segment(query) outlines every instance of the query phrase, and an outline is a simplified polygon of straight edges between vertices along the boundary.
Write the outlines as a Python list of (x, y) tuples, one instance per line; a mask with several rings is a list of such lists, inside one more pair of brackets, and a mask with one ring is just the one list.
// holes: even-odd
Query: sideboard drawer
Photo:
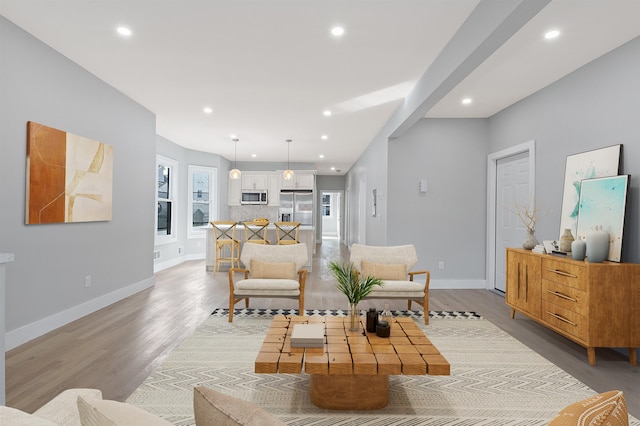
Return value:
[(542, 305), (542, 320), (549, 324), (570, 334), (580, 340), (585, 341), (587, 336), (587, 322), (585, 317), (573, 311), (543, 300)]
[(560, 306), (578, 314), (585, 316), (588, 316), (589, 306), (587, 293), (579, 289), (561, 284), (546, 279), (542, 279), (542, 299), (552, 304)]
[(554, 259), (546, 258), (542, 260), (542, 278), (571, 287), (577, 288), (583, 291), (587, 291), (587, 275), (585, 267), (571, 262), (563, 261), (558, 261)]

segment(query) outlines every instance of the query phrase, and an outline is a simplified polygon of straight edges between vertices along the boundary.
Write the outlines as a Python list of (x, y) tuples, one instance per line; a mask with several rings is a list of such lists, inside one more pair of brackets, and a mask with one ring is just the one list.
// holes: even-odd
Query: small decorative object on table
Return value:
[(369, 332), (374, 333), (376, 332), (376, 328), (378, 321), (378, 314), (375, 308), (370, 308), (368, 312), (367, 311), (366, 322), (366, 331)]
[(572, 247), (571, 245), (574, 240), (574, 238), (571, 232), (571, 229), (567, 228), (566, 228), (561, 236), (560, 240), (560, 244), (559, 246), (561, 251), (567, 252), (571, 252), (572, 251)]
[(586, 249), (586, 242), (583, 240), (577, 239), (572, 242), (572, 258), (575, 260), (583, 260), (585, 259)]
[(393, 321), (393, 317), (389, 308), (389, 304), (385, 304), (385, 308), (384, 309), (380, 315), (378, 322), (383, 322), (383, 321), (387, 323), (389, 328), (391, 328), (391, 325)]
[(533, 208), (533, 203), (531, 200), (526, 207), (516, 203), (514, 212), (520, 219), (527, 229), (527, 236), (522, 243), (523, 248), (527, 250), (531, 250), (540, 243), (535, 236), (535, 226), (538, 219), (538, 210)]
[(545, 254), (546, 252), (544, 245), (540, 244), (537, 244), (532, 250), (532, 252), (540, 254)]
[(377, 323), (376, 330), (376, 335), (379, 337), (389, 337), (390, 335), (390, 325), (387, 321), (381, 320)]
[(339, 264), (333, 261), (328, 263), (333, 275), (337, 281), (336, 287), (348, 298), (350, 308), (349, 313), (349, 322), (351, 331), (359, 331), (359, 312), (357, 307), (358, 303), (372, 291), (374, 287), (382, 285), (382, 280), (370, 276), (364, 277), (358, 274), (353, 263), (345, 264)]
[(607, 259), (609, 254), (609, 234), (603, 230), (601, 224), (593, 227), (591, 232), (587, 235), (586, 248), (586, 257), (590, 263), (600, 263)]

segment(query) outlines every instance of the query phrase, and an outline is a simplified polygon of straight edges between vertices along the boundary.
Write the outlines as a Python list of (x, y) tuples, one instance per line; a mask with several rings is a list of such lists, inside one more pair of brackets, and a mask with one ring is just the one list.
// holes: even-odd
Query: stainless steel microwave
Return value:
[(241, 204), (267, 204), (268, 201), (267, 196), (267, 191), (251, 190), (253, 191), (242, 191), (241, 200)]

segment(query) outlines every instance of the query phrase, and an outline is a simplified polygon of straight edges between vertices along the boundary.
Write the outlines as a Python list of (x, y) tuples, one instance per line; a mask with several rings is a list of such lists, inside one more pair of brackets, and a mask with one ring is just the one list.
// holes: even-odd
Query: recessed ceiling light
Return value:
[(255, 154), (256, 153), (252, 154), (251, 155), (252, 158), (256, 158), (258, 156)]
[(332, 115), (332, 112), (329, 110), (325, 110), (323, 113), (323, 115), (328, 117)]
[(324, 154), (320, 154), (319, 157), (320, 159), (321, 157), (321, 159), (325, 157)]
[(334, 167), (329, 168), (333, 171), (337, 169)]
[(237, 137), (237, 135), (233, 134), (231, 134), (229, 135), (231, 139), (236, 139)]
[(211, 114), (213, 110), (212, 109), (211, 107), (204, 107), (203, 110), (203, 112), (207, 114)]
[(323, 140), (327, 140), (328, 138), (328, 136), (326, 135), (322, 135), (321, 138)]
[(120, 35), (126, 37), (128, 37), (132, 35), (132, 33), (131, 29), (128, 28), (123, 26), (119, 26), (116, 31)]
[(560, 31), (556, 30), (551, 30), (544, 34), (545, 39), (550, 40), (555, 38), (559, 36), (560, 35)]
[(340, 37), (343, 36), (345, 31), (343, 27), (339, 26), (333, 26), (335, 27), (331, 28), (331, 34), (336, 37)]
[(465, 98), (462, 100), (462, 104), (468, 105), (468, 104), (472, 103), (472, 99), (470, 98)]

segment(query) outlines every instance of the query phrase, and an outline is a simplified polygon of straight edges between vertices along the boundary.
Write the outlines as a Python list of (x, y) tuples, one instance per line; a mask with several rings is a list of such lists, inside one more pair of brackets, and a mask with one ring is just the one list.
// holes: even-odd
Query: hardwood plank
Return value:
[[(64, 389), (82, 387), (101, 389), (105, 398), (123, 402), (169, 354), (189, 336), (215, 309), (228, 307), (228, 280), (226, 272), (206, 273), (204, 260), (186, 262), (156, 274), (157, 285), (31, 341), (6, 353), (7, 405), (32, 413)], [(590, 367), (584, 348), (518, 314), (513, 319), (509, 318), (510, 311), (502, 295), (486, 290), (430, 290), (430, 311), (475, 311), (549, 360), (598, 392), (617, 389), (625, 393), (629, 413), (640, 419), (640, 388), (632, 378), (640, 373), (640, 367), (630, 365), (627, 351), (597, 348), (598, 364)], [(318, 247), (313, 262), (313, 272), (307, 275), (306, 309), (348, 309), (346, 299), (336, 288), (328, 267), (329, 260), (348, 260), (348, 249), (334, 240), (324, 240)], [(282, 299), (251, 299), (251, 306), (258, 308), (297, 308), (297, 301)], [(371, 307), (380, 308), (387, 302), (391, 309), (406, 309), (406, 301), (364, 301), (359, 306), (363, 311)]]

